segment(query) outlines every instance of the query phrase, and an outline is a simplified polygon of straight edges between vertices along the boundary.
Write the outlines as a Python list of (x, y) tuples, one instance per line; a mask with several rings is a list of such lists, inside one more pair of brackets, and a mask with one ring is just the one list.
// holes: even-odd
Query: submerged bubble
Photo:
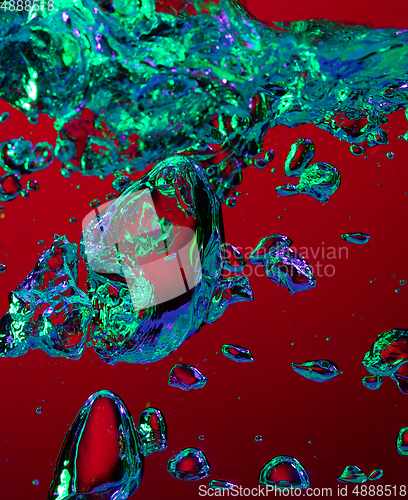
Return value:
[(165, 450), (167, 447), (167, 425), (162, 412), (158, 409), (150, 407), (143, 410), (139, 416), (139, 418), (137, 429), (137, 435), (138, 435), (141, 452), (145, 457), (155, 452)]
[(390, 376), (393, 380), (397, 382), (399, 388), (402, 393), (408, 394), (408, 354), (406, 346), (408, 342), (408, 330), (393, 329), (386, 332), (380, 333), (371, 347), (366, 353), (362, 362), (363, 366), (373, 375), (377, 377), (381, 377)]
[(272, 149), (271, 149), (267, 151), (265, 155), (265, 159), (269, 162), (273, 160), (275, 156), (275, 151)]
[(7, 121), (10, 116), (10, 113), (8, 112), (3, 112), (0, 116), (0, 123), (5, 123), (3, 122)]
[(362, 472), (360, 468), (354, 465), (350, 465), (345, 467), (341, 473), (337, 477), (338, 482), (350, 483), (354, 483), (361, 484), (367, 482), (367, 476)]
[(2, 273), (6, 272), (7, 268), (6, 264), (4, 264), (0, 263), (0, 273)]
[(327, 202), (332, 194), (338, 190), (341, 182), (341, 175), (337, 168), (325, 162), (317, 162), (308, 166), (300, 176), (299, 183), (296, 187), (298, 193), (306, 194), (321, 202)]
[(70, 223), (74, 223), (78, 220), (74, 217), (71, 217), (69, 220)]
[(42, 407), (41, 406), (36, 408), (36, 413), (38, 414), (42, 414)]
[(167, 470), (170, 474), (174, 478), (186, 481), (195, 481), (200, 480), (210, 475), (210, 465), (208, 462), (207, 458), (201, 450), (192, 447), (190, 448), (185, 448), (181, 450), (167, 462)]
[(221, 349), (224, 356), (234, 361), (239, 362), (252, 362), (254, 361), (253, 357), (251, 353), (248, 349), (236, 345), (224, 344)]
[(73, 497), (82, 497), (103, 498), (109, 500), (120, 498), (126, 499), (133, 495), (142, 480), (144, 464), (144, 457), (139, 451), (138, 442), (132, 418), (129, 411), (121, 399), (115, 393), (103, 390), (91, 395), (82, 407), (67, 433), (59, 454), (55, 467), (54, 476), (48, 495), (48, 500), (54, 500), (57, 496), (61, 499)]
[(224, 480), (214, 479), (215, 480), (210, 480), (208, 484), (208, 487), (215, 490), (225, 490), (230, 489), (234, 487), (234, 484)]
[(319, 360), (308, 361), (298, 364), (292, 362), (292, 367), (295, 372), (310, 380), (318, 382), (324, 382), (332, 379), (339, 375), (339, 370), (337, 364), (331, 361), (324, 359)]
[(382, 469), (373, 469), (369, 475), (368, 478), (369, 480), (374, 481), (380, 479), (382, 476), (383, 478), (384, 473)]
[(399, 281), (400, 285), (405, 285), (407, 282), (408, 281), (404, 279)]
[(360, 156), (364, 154), (364, 149), (362, 146), (356, 145), (354, 145), (354, 144), (350, 146), (350, 150), (353, 155), (356, 156)]
[(250, 263), (256, 265), (262, 264), (278, 252), (292, 245), (293, 241), (289, 237), (279, 234), (272, 234), (261, 239), (254, 250), (250, 253), (249, 259)]
[(392, 152), (388, 152), (386, 156), (388, 157), (386, 158), (393, 159), (395, 156), (396, 155)]
[(64, 167), (63, 166), (60, 170), (61, 175), (66, 178), (72, 177), (71, 176), (71, 171)]
[(37, 180), (31, 180), (27, 182), (27, 189), (31, 190), (32, 191), (37, 191), (39, 188), (39, 184)]
[(371, 390), (376, 390), (380, 387), (381, 387), (383, 380), (381, 376), (367, 376), (362, 379), (362, 384), (367, 388)]
[(299, 138), (295, 143), (291, 145), (290, 151), (287, 158), (285, 162), (285, 175), (288, 177), (300, 177), (313, 158), (315, 153), (315, 146), (311, 140), (307, 138)]
[(267, 259), (263, 265), (264, 272), (274, 283), (285, 286), (292, 295), (295, 293), (308, 290), (316, 286), (316, 280), (310, 266), (304, 258), (300, 254), (296, 254), (291, 248), (285, 248), (278, 251)]
[(281, 455), (273, 458), (266, 463), (262, 468), (259, 474), (259, 483), (264, 486), (272, 486), (278, 489), (298, 488), (303, 489), (310, 487), (310, 479), (305, 469), (297, 459), (291, 456)]
[(198, 389), (204, 387), (207, 382), (207, 377), (201, 373), (198, 369), (192, 366), (185, 364), (176, 364), (171, 370), (169, 376), (168, 384), (173, 387), (178, 387), (183, 390)]
[(256, 435), (254, 439), (256, 442), (261, 442), (263, 439), (262, 435)]
[(10, 201), (14, 199), (21, 193), (22, 187), (20, 181), (16, 175), (12, 174), (4, 174), (0, 179), (0, 201), (5, 202)]
[(341, 238), (345, 241), (361, 245), (368, 243), (371, 237), (368, 235), (364, 233), (358, 232), (354, 232), (352, 233), (346, 233), (341, 235)]
[(204, 439), (204, 435), (199, 435), (199, 440), (203, 441)]
[(405, 133), (403, 137), (404, 140), (407, 141), (408, 141), (408, 131), (406, 132)]
[(28, 117), (28, 119), (29, 123), (33, 124), (37, 124), (39, 119), (39, 115), (37, 113), (36, 115)]
[(99, 199), (95, 199), (91, 201), (89, 205), (90, 205), (91, 208), (96, 208), (100, 206), (101, 201)]
[(408, 456), (408, 426), (403, 426), (399, 431), (397, 436), (396, 445), (398, 453), (403, 456)]

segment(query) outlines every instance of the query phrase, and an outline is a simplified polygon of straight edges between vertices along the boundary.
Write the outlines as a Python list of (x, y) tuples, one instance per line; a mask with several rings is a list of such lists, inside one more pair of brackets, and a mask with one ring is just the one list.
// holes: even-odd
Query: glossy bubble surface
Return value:
[(210, 475), (210, 465), (206, 457), (202, 451), (196, 448), (186, 448), (181, 450), (167, 462), (167, 470), (172, 477), (185, 481), (197, 481)]
[(313, 360), (298, 364), (292, 362), (292, 367), (295, 372), (310, 380), (317, 382), (324, 382), (332, 379), (339, 375), (339, 371), (338, 366), (334, 362), (327, 360)]
[(305, 469), (297, 459), (291, 456), (281, 455), (273, 458), (266, 463), (262, 468), (259, 474), (259, 483), (264, 486), (273, 486), (278, 489), (297, 488), (302, 489), (310, 487), (310, 479)]
[(143, 456), (139, 451), (139, 447), (133, 420), (127, 408), (117, 395), (109, 391), (99, 391), (91, 396), (82, 407), (67, 433), (59, 454), (55, 467), (54, 478), (49, 489), (48, 500), (60, 500), (87, 497), (97, 500), (106, 500), (127, 499), (134, 493), (140, 484), (143, 475), (144, 461)]

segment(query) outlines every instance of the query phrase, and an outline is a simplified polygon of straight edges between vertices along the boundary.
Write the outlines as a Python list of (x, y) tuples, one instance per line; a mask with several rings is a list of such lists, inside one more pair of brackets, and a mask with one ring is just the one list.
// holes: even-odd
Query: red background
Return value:
[[(360, 361), (378, 333), (393, 328), (408, 328), (407, 305), (408, 284), (400, 287), (399, 280), (408, 279), (406, 218), (408, 194), (406, 157), (408, 144), (397, 137), (408, 129), (402, 111), (392, 116), (387, 127), (391, 144), (374, 149), (366, 148), (368, 159), (351, 155), (349, 145), (310, 125), (291, 129), (282, 126), (267, 133), (265, 148), (275, 148), (276, 157), (264, 170), (246, 169), (241, 187), (242, 194), (235, 208), (223, 208), (227, 241), (240, 248), (254, 247), (262, 237), (276, 232), (290, 236), (296, 248), (345, 247), (340, 234), (358, 230), (372, 235), (367, 246), (348, 245), (348, 258), (330, 260), (309, 256), (309, 263), (334, 264), (335, 276), (319, 278), (316, 289), (292, 295), (264, 277), (250, 277), (256, 300), (231, 306), (216, 324), (208, 325), (167, 358), (151, 365), (105, 365), (89, 348), (79, 361), (52, 358), (40, 351), (32, 351), (23, 357), (1, 359), (0, 422), (0, 498), (45, 500), (63, 437), (85, 400), (100, 388), (115, 391), (125, 402), (135, 418), (148, 404), (162, 409), (168, 424), (168, 450), (147, 457), (144, 479), (133, 498), (156, 499), (198, 499), (198, 485), (209, 481), (187, 483), (172, 478), (165, 469), (168, 458), (186, 446), (200, 447), (210, 460), (212, 478), (224, 479), (244, 487), (256, 487), (259, 470), (267, 460), (278, 454), (294, 455), (308, 470), (312, 487), (337, 487), (336, 477), (346, 465), (358, 465), (367, 475), (375, 466), (384, 469), (384, 477), (375, 484), (406, 485), (408, 458), (399, 456), (394, 445), (397, 431), (408, 423), (408, 400), (388, 378), (377, 392), (362, 386), (361, 378), (367, 374)], [(37, 178), (41, 190), (6, 204), (0, 215), (0, 260), (9, 270), (0, 277), (0, 312), (7, 312), (7, 296), (33, 268), (40, 253), (51, 245), (54, 233), (66, 234), (70, 241), (79, 243), (82, 218), (90, 211), (89, 202), (96, 197), (104, 200), (113, 179), (84, 178), (77, 174), (68, 179), (62, 177), (58, 160), (47, 170), (22, 179)], [(359, 1), (267, 2), (247, 0), (247, 9), (264, 21), (319, 18), (372, 24), (376, 26), (408, 28), (408, 5), (399, 2)], [(287, 182), (282, 168), (291, 143), (301, 137), (310, 137), (316, 144), (315, 161), (327, 161), (340, 168), (342, 185), (325, 207), (310, 197), (278, 198), (274, 187)], [(46, 140), (55, 145), (56, 133), (49, 118), (41, 116), (38, 125), (30, 125), (25, 117), (3, 102), (0, 109), (12, 112), (9, 120), (0, 126), (1, 141), (23, 135), (34, 143)], [(318, 384), (300, 377), (291, 369), (291, 363), (326, 357), (337, 363), (343, 374), (328, 383)], [(171, 367), (180, 361), (196, 366), (210, 379), (202, 390), (184, 392), (166, 385)], [(234, 343), (249, 348), (257, 362), (238, 365), (220, 354), (223, 343)], [(395, 152), (394, 160), (386, 157), (387, 151)], [(253, 439), (258, 433), (264, 437), (260, 443)], [(69, 223), (69, 217), (77, 217), (78, 223)], [(42, 414), (35, 413), (38, 406), (42, 406)]]

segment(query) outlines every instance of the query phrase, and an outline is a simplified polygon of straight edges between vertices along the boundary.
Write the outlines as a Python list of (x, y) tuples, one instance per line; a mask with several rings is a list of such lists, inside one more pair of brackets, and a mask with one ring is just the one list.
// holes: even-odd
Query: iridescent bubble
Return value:
[(341, 181), (341, 175), (337, 168), (325, 162), (316, 162), (306, 167), (300, 177), (298, 185), (296, 186), (297, 192), (309, 195), (318, 201), (326, 203), (329, 199), (339, 188)]
[(96, 208), (100, 206), (101, 201), (99, 199), (95, 199), (90, 202), (90, 207), (92, 208)]
[(54, 158), (54, 149), (49, 143), (45, 142), (37, 143), (31, 153), (30, 172), (36, 172), (42, 170), (46, 168), (53, 162)]
[(54, 500), (57, 496), (61, 499), (89, 497), (109, 500), (130, 498), (137, 489), (142, 479), (144, 467), (144, 458), (139, 449), (134, 423), (129, 411), (122, 400), (115, 394), (109, 391), (102, 390), (90, 396), (81, 409), (67, 432), (55, 466), (54, 477), (49, 489), (48, 500)]
[(30, 141), (25, 141), (23, 137), (4, 142), (0, 144), (0, 164), (7, 172), (18, 175), (26, 174), (31, 172), (31, 164), (30, 166), (33, 143)]
[(235, 207), (236, 203), (236, 198), (233, 196), (226, 198), (226, 205), (231, 208)]
[(351, 233), (346, 233), (341, 235), (341, 238), (346, 241), (352, 243), (362, 245), (368, 243), (371, 237), (368, 235), (364, 233), (358, 232), (355, 232)]
[(37, 113), (36, 115), (28, 117), (28, 119), (29, 123), (33, 124), (37, 124), (39, 119), (39, 115)]
[(109, 201), (114, 200), (112, 199), (116, 198), (117, 195), (114, 193), (110, 193), (106, 195), (106, 200)]
[(275, 156), (275, 151), (272, 149), (271, 149), (267, 151), (265, 155), (265, 159), (269, 162), (273, 160)]
[(0, 273), (2, 273), (6, 272), (7, 268), (6, 264), (0, 263)]
[(281, 455), (273, 458), (264, 465), (260, 471), (258, 480), (261, 485), (266, 486), (272, 486), (278, 489), (298, 488), (303, 489), (310, 487), (310, 479), (305, 469), (297, 459), (291, 456)]
[(406, 346), (408, 341), (408, 330), (393, 329), (386, 332), (380, 333), (371, 347), (366, 353), (362, 362), (363, 366), (375, 377), (381, 377), (390, 376), (393, 380), (397, 382), (399, 388), (402, 393), (408, 394), (408, 354)]
[(74, 223), (78, 220), (74, 217), (71, 217), (69, 220), (70, 223)]
[[(98, 315), (91, 335), (96, 352), (108, 363), (114, 364), (120, 361), (151, 363), (170, 354), (205, 324), (215, 322), (229, 306), (237, 302), (252, 300), (253, 296), (247, 276), (223, 277), (222, 254), (223, 235), (221, 204), (210, 185), (202, 168), (183, 155), (167, 159), (154, 167), (138, 181), (130, 184), (119, 197), (91, 212), (83, 221), (82, 252), (87, 263), (90, 299), (98, 302)], [(126, 323), (126, 335), (122, 330)]]
[(0, 179), (0, 201), (5, 202), (10, 201), (16, 198), (20, 193), (22, 189), (22, 186), (17, 176), (13, 174), (4, 174)]
[(198, 369), (192, 366), (185, 364), (176, 364), (171, 370), (169, 376), (168, 384), (173, 387), (177, 387), (183, 390), (198, 389), (204, 387), (208, 380), (206, 376), (201, 373)]
[(350, 465), (345, 467), (341, 473), (337, 477), (338, 482), (350, 483), (354, 483), (361, 484), (367, 482), (367, 476), (362, 472), (360, 468), (354, 465)]
[(403, 426), (399, 431), (397, 436), (396, 445), (398, 453), (403, 456), (408, 456), (408, 426)]
[(40, 483), (41, 482), (37, 479), (34, 479), (32, 482), (33, 485), (38, 486)]
[(369, 475), (368, 478), (369, 480), (374, 481), (380, 479), (382, 476), (383, 478), (384, 473), (382, 469), (373, 469)]
[(351, 153), (355, 156), (360, 156), (364, 154), (364, 148), (361, 146), (352, 144), (350, 147), (350, 149)]
[(380, 387), (381, 387), (383, 380), (381, 376), (367, 376), (362, 379), (362, 384), (367, 388), (371, 390), (376, 390)]
[(258, 169), (262, 169), (266, 167), (268, 163), (268, 160), (261, 158), (253, 160), (254, 164)]
[(224, 356), (236, 362), (254, 362), (253, 356), (249, 350), (238, 345), (224, 344), (221, 349)]
[(36, 413), (38, 414), (42, 414), (42, 407), (41, 406), (36, 408)]
[(406, 132), (405, 133), (403, 137), (404, 140), (407, 141), (408, 141), (408, 131)]
[(40, 245), (44, 244), (44, 240), (39, 240), (38, 243)]
[(0, 205), (0, 211), (3, 211), (4, 210), (4, 206)]
[(396, 155), (392, 152), (388, 152), (386, 156), (388, 157), (386, 158), (393, 159), (395, 156)]
[(33, 180), (33, 179), (27, 182), (27, 189), (28, 189), (32, 191), (37, 191), (39, 188), (39, 184), (37, 180)]
[(210, 480), (208, 484), (208, 487), (215, 490), (223, 490), (230, 489), (234, 487), (234, 484), (224, 480), (214, 479), (215, 480)]
[(25, 189), (22, 189), (20, 192), (21, 196), (24, 198), (28, 198), (29, 196), (29, 190)]
[(300, 254), (296, 254), (291, 248), (285, 248), (278, 251), (273, 255), (269, 257), (264, 263), (263, 268), (266, 275), (275, 283), (285, 286), (292, 295), (295, 293), (308, 290), (316, 286), (316, 280), (310, 266), (304, 258)]
[(278, 252), (288, 247), (294, 243), (289, 237), (279, 234), (272, 234), (260, 240), (255, 249), (251, 253), (249, 257), (250, 263), (256, 265), (262, 264)]
[(256, 435), (254, 439), (256, 442), (261, 442), (263, 439), (262, 435)]
[(150, 407), (143, 410), (139, 416), (139, 418), (137, 429), (137, 434), (139, 438), (139, 442), (141, 453), (146, 456), (158, 451), (164, 451), (167, 447), (167, 425), (163, 413), (158, 409)]
[(3, 112), (0, 116), (0, 123), (3, 123), (9, 119), (10, 115), (10, 113), (8, 112)]
[(184, 448), (169, 460), (167, 464), (167, 470), (170, 474), (174, 478), (186, 481), (196, 481), (204, 478), (210, 476), (210, 465), (208, 462), (207, 458), (202, 451), (196, 448)]
[(290, 151), (285, 162), (285, 175), (288, 177), (300, 177), (313, 158), (315, 153), (315, 146), (311, 140), (307, 138), (299, 138), (295, 143), (291, 145)]
[(399, 281), (400, 285), (405, 285), (407, 282), (408, 281), (404, 279)]
[(337, 364), (331, 361), (324, 359), (319, 360), (308, 361), (298, 364), (292, 362), (292, 367), (295, 372), (310, 380), (321, 383), (332, 379), (339, 375), (339, 370)]

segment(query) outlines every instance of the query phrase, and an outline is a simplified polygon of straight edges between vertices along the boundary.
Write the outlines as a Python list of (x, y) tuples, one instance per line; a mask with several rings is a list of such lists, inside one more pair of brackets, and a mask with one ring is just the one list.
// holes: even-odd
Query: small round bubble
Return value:
[(90, 207), (92, 208), (96, 208), (100, 205), (101, 201), (99, 199), (95, 199), (90, 202)]
[(388, 152), (386, 156), (388, 157), (386, 158), (393, 159), (395, 155), (393, 152)]
[(0, 273), (2, 273), (6, 272), (7, 268), (8, 267), (4, 264), (0, 264)]

